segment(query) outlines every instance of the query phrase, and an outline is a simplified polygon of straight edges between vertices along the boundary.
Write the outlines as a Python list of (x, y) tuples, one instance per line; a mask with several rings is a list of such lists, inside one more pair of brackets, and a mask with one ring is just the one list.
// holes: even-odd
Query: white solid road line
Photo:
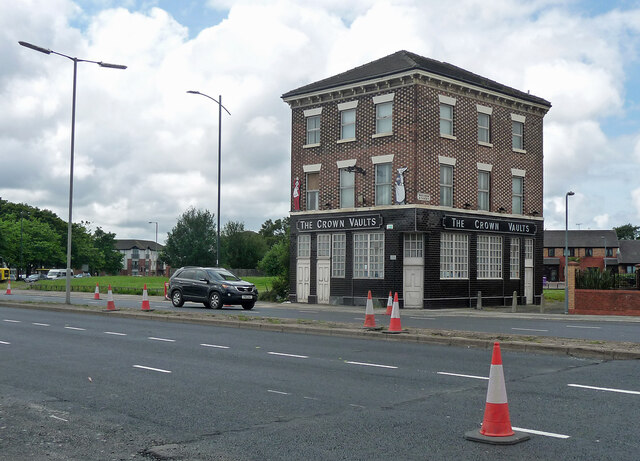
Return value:
[(640, 391), (636, 391), (619, 389), (611, 388), (607, 388), (591, 386), (575, 384), (567, 384), (567, 386), (572, 387), (587, 389), (595, 390), (612, 392), (630, 394), (636, 395), (640, 395)]
[(9, 342), (1, 341), (0, 340), (0, 344), (6, 345), (10, 345), (10, 344)]
[(22, 322), (18, 320), (5, 319), (2, 321), (6, 322), (11, 323), (20, 323)]
[(164, 373), (172, 373), (171, 371), (157, 368), (150, 367), (139, 365), (133, 365), (134, 368), (144, 369), (147, 370), (159, 372)]
[(522, 331), (526, 331), (543, 332), (548, 332), (548, 330), (544, 329), (537, 329), (519, 328), (512, 328), (512, 330)]
[(488, 380), (489, 380), (489, 377), (476, 376), (472, 375), (461, 374), (445, 372), (437, 372), (437, 374), (442, 375), (452, 376), (459, 377), (475, 379)]
[(345, 363), (350, 364), (366, 366), (376, 367), (392, 369), (396, 369), (399, 367), (394, 366), (384, 365), (372, 363), (367, 363), (351, 361), (345, 361)]
[(214, 348), (225, 349), (229, 349), (229, 347), (227, 346), (217, 345), (202, 343), (201, 346)]
[(567, 328), (573, 328), (590, 329), (601, 329), (601, 327), (589, 326), (582, 326), (570, 325), (566, 325)]
[(148, 337), (149, 340), (161, 341), (168, 342), (174, 342), (177, 340), (163, 338), (153, 337)]
[(284, 392), (273, 390), (267, 390), (268, 392), (273, 393), (284, 395), (291, 395), (290, 393)]
[(66, 326), (63, 328), (67, 329), (81, 331), (86, 331), (86, 329), (77, 327)]
[(109, 331), (105, 331), (104, 334), (120, 336), (125, 336), (128, 334), (124, 333), (114, 332)]
[(302, 358), (306, 359), (309, 357), (307, 356), (299, 355), (282, 353), (274, 352), (268, 352), (268, 354), (280, 356), (290, 357), (297, 358)]
[(58, 417), (54, 415), (50, 415), (50, 417), (61, 421), (68, 422), (68, 420)]
[(531, 433), (531, 434), (544, 436), (558, 438), (563, 439), (567, 439), (571, 437), (568, 435), (558, 434), (554, 433), (546, 432), (530, 429), (521, 428), (512, 426), (513, 430), (522, 432)]
[(34, 322), (31, 324), (38, 326), (42, 326), (49, 327), (50, 325), (51, 324), (39, 323)]

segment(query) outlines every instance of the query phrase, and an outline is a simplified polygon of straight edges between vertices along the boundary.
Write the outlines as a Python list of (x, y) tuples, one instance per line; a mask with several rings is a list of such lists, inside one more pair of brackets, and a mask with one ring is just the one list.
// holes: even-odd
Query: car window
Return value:
[(222, 280), (229, 281), (238, 281), (242, 280), (230, 272), (222, 270), (221, 271), (217, 271), (218, 274)]
[(195, 271), (193, 270), (184, 270), (179, 276), (180, 278), (189, 279), (195, 279)]
[(203, 270), (196, 270), (195, 273), (195, 279), (200, 281), (204, 279), (205, 280), (208, 278)]

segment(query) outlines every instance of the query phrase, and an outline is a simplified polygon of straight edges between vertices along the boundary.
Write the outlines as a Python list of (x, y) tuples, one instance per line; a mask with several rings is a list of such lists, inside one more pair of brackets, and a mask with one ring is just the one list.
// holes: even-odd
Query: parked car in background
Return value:
[(48, 271), (47, 275), (47, 279), (56, 279), (66, 277), (66, 269), (52, 269)]
[(38, 274), (32, 274), (28, 276), (25, 280), (27, 282), (31, 283), (35, 282), (39, 280), (43, 280), (47, 279), (47, 276), (46, 275), (41, 273), (36, 273)]
[(254, 285), (237, 277), (229, 271), (223, 268), (189, 267), (184, 267), (177, 270), (170, 279), (168, 292), (174, 306), (181, 307), (185, 301), (202, 302), (205, 306), (214, 309), (220, 309), (224, 305), (241, 305), (246, 311), (253, 308), (258, 296), (258, 291)]

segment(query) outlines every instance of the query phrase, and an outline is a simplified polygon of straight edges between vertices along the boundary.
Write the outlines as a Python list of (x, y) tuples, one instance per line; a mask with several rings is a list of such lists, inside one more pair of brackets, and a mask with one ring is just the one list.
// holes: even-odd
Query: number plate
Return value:
[(242, 299), (253, 299), (253, 296), (251, 295), (242, 295)]

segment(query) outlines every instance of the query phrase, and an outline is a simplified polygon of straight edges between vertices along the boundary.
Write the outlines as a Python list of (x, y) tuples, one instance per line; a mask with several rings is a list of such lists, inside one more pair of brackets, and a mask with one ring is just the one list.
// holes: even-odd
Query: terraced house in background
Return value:
[(549, 101), (501, 84), (455, 66), (402, 51), (281, 95), (292, 110), (291, 172), (291, 299), (302, 303), (364, 304), (369, 289), (378, 300), (385, 302), (390, 291), (398, 293), (402, 307), (433, 308), (475, 305), (477, 294), (481, 291), (484, 304), (510, 304), (514, 290), (520, 302), (539, 303), (542, 290), (543, 258), (543, 118), (551, 106)]

